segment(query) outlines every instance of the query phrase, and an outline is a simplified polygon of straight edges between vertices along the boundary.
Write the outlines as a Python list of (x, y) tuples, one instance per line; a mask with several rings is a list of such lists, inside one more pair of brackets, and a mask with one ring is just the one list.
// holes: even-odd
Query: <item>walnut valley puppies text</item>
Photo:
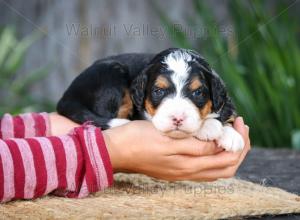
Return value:
[(123, 37), (132, 38), (149, 37), (161, 40), (167, 39), (169, 35), (175, 35), (179, 32), (183, 33), (187, 37), (191, 39), (195, 39), (199, 38), (204, 39), (208, 37), (213, 35), (212, 31), (215, 32), (221, 32), (224, 36), (233, 35), (233, 28), (225, 26), (217, 27), (217, 25), (215, 29), (205, 27), (200, 25), (191, 27), (178, 23), (173, 23), (169, 31), (163, 26), (159, 25), (141, 24), (127, 24), (95, 25), (92, 24), (88, 25), (83, 25), (78, 23), (65, 24), (66, 35), (70, 37), (97, 38), (119, 38)]

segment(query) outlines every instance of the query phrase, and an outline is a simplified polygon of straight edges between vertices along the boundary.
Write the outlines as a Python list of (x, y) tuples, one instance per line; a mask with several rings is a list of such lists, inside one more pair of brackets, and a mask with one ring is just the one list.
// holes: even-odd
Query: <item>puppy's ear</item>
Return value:
[(224, 105), (227, 100), (228, 97), (225, 86), (222, 80), (214, 73), (213, 73), (209, 76), (210, 80), (210, 85), (211, 97), (213, 105), (213, 112), (218, 112)]
[(209, 65), (202, 56), (198, 53), (192, 50), (189, 50), (189, 52), (197, 62), (198, 64), (201, 68), (204, 74), (205, 78), (208, 83), (212, 101), (213, 106), (212, 107), (212, 111), (214, 112), (218, 112), (222, 107), (226, 101), (227, 97), (227, 94), (225, 86), (223, 82), (218, 75), (213, 69), (211, 69)]
[(213, 105), (212, 107), (212, 111), (219, 114), (219, 118), (221, 122), (226, 123), (232, 123), (234, 119), (236, 116), (236, 112), (235, 107), (232, 101), (227, 92), (227, 90), (224, 83), (218, 75), (212, 70), (211, 74), (209, 74), (208, 80), (210, 85), (211, 97)]
[(211, 69), (209, 65), (205, 60), (198, 52), (191, 50), (187, 50), (193, 57), (197, 62), (200, 66), (204, 74), (205, 78), (208, 83), (211, 96), (212, 106), (212, 112), (217, 113), (219, 114), (219, 118), (221, 122), (226, 123), (231, 123), (236, 116), (236, 112), (235, 107), (231, 99), (228, 95), (225, 85), (221, 79), (216, 72), (212, 69)]
[(130, 91), (131, 97), (134, 104), (137, 108), (137, 110), (141, 111), (142, 109), (143, 104), (145, 96), (146, 87), (148, 78), (146, 72), (146, 70), (145, 70), (140, 74), (133, 80), (131, 84)]

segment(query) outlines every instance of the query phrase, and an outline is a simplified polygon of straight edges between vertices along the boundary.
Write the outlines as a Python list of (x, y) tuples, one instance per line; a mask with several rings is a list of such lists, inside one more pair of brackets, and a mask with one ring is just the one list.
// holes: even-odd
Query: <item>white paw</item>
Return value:
[(128, 123), (129, 122), (131, 121), (127, 119), (116, 118), (111, 120), (108, 122), (109, 127), (111, 128), (119, 126), (121, 126)]
[(223, 128), (222, 124), (219, 120), (213, 119), (206, 119), (203, 123), (200, 129), (196, 135), (197, 138), (204, 141), (210, 141), (219, 139), (222, 134), (223, 130)]
[(235, 130), (232, 127), (228, 126), (224, 126), (223, 129), (223, 133), (219, 139), (217, 141), (218, 145), (222, 147), (227, 151), (238, 152), (236, 151), (241, 151), (244, 147), (244, 141), (241, 135)]

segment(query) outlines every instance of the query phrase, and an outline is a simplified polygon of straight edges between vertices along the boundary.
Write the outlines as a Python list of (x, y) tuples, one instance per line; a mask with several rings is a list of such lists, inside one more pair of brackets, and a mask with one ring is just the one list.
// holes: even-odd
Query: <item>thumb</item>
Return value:
[(246, 125), (245, 125), (242, 117), (238, 117), (234, 122), (234, 124), (233, 125), (237, 132), (241, 134), (244, 140), (247, 151), (248, 150), (250, 149), (250, 145), (249, 132), (249, 127)]
[(248, 134), (248, 132), (246, 127), (244, 123), (244, 121), (242, 117), (237, 117), (234, 122), (233, 125), (233, 126), (237, 132), (241, 134), (244, 140), (246, 141), (246, 140), (248, 136), (247, 132)]

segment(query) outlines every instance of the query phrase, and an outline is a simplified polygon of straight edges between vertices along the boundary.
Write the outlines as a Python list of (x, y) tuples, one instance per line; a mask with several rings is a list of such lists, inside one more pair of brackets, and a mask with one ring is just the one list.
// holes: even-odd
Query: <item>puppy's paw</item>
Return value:
[(196, 135), (197, 138), (204, 141), (210, 141), (219, 139), (222, 134), (223, 130), (223, 128), (222, 124), (219, 120), (210, 118), (212, 119), (206, 119), (203, 123), (200, 129)]
[(128, 123), (129, 122), (131, 121), (127, 119), (117, 118), (113, 118), (115, 119), (111, 119), (108, 123), (108, 126), (111, 128), (119, 126), (121, 126)]
[(229, 126), (224, 126), (223, 129), (223, 133), (219, 139), (217, 141), (218, 145), (222, 147), (227, 151), (238, 152), (236, 151), (241, 151), (244, 147), (244, 141), (241, 135), (233, 128)]

